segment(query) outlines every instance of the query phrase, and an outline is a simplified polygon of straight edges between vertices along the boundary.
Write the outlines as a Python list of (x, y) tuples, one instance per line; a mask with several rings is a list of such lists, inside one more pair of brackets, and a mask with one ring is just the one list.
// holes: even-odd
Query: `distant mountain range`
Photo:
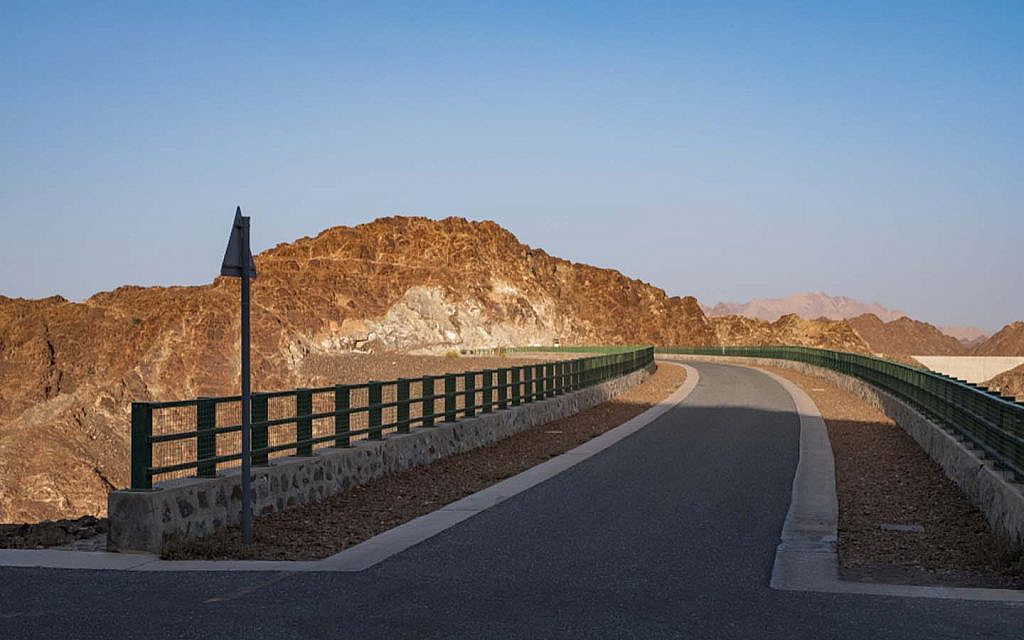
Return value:
[(784, 315), (795, 314), (806, 319), (826, 318), (833, 320), (843, 320), (869, 313), (874, 315), (884, 322), (890, 322), (908, 314), (901, 311), (885, 307), (878, 303), (865, 303), (845, 296), (832, 296), (822, 292), (796, 294), (781, 298), (757, 298), (744, 303), (734, 302), (721, 302), (709, 308), (705, 307), (705, 314), (712, 316), (737, 315), (774, 322)]
[(947, 335), (955, 338), (966, 346), (973, 348), (988, 339), (991, 334), (974, 326), (940, 326), (940, 330)]
[[(899, 309), (890, 309), (878, 303), (865, 303), (855, 299), (843, 296), (834, 296), (821, 292), (796, 294), (780, 298), (765, 298), (753, 299), (747, 302), (722, 302), (710, 307), (702, 304), (705, 314), (712, 317), (736, 315), (773, 322), (786, 315), (793, 314), (806, 319), (826, 318), (833, 320), (846, 320), (869, 314), (886, 323), (893, 322), (908, 315)], [(948, 326), (940, 328), (943, 333), (956, 339), (966, 346), (972, 347), (984, 341), (990, 335), (979, 328), (971, 326)]]

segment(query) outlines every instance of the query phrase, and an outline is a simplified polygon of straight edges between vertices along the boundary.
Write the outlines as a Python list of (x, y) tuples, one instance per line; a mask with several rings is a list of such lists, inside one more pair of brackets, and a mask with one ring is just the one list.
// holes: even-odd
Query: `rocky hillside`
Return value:
[(789, 314), (773, 322), (768, 322), (742, 316), (713, 317), (709, 319), (716, 332), (719, 343), (728, 346), (746, 346), (757, 345), (780, 346), (784, 345), (813, 347), (864, 353), (872, 352), (868, 345), (845, 321), (815, 320), (806, 320), (794, 314)]
[(1017, 321), (1007, 325), (995, 334), (972, 349), (971, 354), (981, 356), (1024, 356), (1024, 322)]
[(959, 340), (944, 334), (936, 327), (927, 323), (913, 320), (905, 316), (886, 323), (873, 314), (865, 314), (846, 321), (859, 334), (875, 353), (898, 355), (963, 355), (967, 353), (967, 349)]
[[(456, 348), (545, 343), (642, 343), (711, 345), (717, 334), (693, 298), (668, 297), (664, 291), (615, 271), (565, 261), (519, 243), (511, 233), (490, 222), (392, 217), (353, 227), (339, 227), (267, 251), (255, 257), (259, 276), (253, 283), (253, 383), (258, 390), (302, 385), (299, 370), (309, 355), (397, 350), (430, 353)], [(75, 304), (58, 297), (41, 300), (0, 299), (0, 523), (104, 513), (106, 490), (128, 483), (128, 408), (132, 400), (180, 398), (231, 393), (238, 385), (238, 282), (221, 277), (209, 285), (193, 287), (122, 287)]]
[(907, 314), (900, 311), (887, 308), (877, 303), (864, 303), (849, 297), (839, 296), (831, 296), (823, 292), (796, 294), (781, 298), (754, 299), (745, 303), (719, 303), (710, 308), (704, 308), (707, 315), (715, 317), (719, 316), (736, 315), (773, 322), (786, 315), (793, 314), (805, 319), (814, 319), (823, 318), (833, 320), (849, 319), (867, 313), (873, 314), (886, 321), (894, 320)]
[(1019, 402), (1024, 402), (1024, 364), (1015, 368), (1000, 374), (983, 384), (990, 389), (995, 390), (1006, 396), (1016, 397)]

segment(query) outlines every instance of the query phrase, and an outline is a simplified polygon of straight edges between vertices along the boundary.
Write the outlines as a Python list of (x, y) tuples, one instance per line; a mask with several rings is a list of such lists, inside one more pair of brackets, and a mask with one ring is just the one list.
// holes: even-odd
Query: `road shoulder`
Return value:
[(835, 468), (827, 427), (815, 403), (800, 387), (787, 379), (759, 367), (751, 367), (774, 379), (790, 394), (800, 418), (801, 430), (800, 458), (794, 479), (791, 503), (776, 552), (770, 585), (775, 590), (862, 594), (869, 595), (988, 601), (1024, 604), (1024, 592), (1007, 589), (944, 587), (851, 582), (840, 579), (836, 544), (838, 528), (838, 512), (835, 488)]

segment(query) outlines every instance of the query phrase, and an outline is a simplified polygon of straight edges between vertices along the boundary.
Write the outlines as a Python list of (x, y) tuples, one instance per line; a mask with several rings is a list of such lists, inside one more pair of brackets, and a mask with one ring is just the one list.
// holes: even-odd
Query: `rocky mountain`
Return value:
[(973, 348), (970, 354), (981, 356), (1024, 356), (1024, 322), (1017, 321), (1007, 325), (999, 331)]
[(942, 333), (957, 339), (969, 349), (973, 348), (988, 338), (990, 334), (979, 328), (971, 326), (948, 325), (939, 327)]
[(793, 314), (805, 319), (824, 318), (834, 320), (841, 320), (851, 318), (868, 313), (875, 315), (887, 322), (906, 315), (901, 311), (889, 309), (877, 303), (864, 303), (848, 297), (832, 296), (822, 292), (791, 295), (783, 298), (754, 299), (746, 303), (724, 302), (705, 309), (706, 314), (712, 317), (730, 315), (738, 315), (773, 322), (786, 315)]
[[(311, 355), (396, 350), (427, 353), (455, 348), (547, 343), (640, 343), (714, 345), (718, 338), (693, 297), (670, 297), (662, 290), (614, 271), (566, 261), (519, 243), (512, 234), (491, 222), (392, 217), (353, 227), (339, 227), (268, 250), (255, 257), (259, 277), (252, 283), (253, 383), (259, 389), (289, 388), (308, 382), (300, 379), (301, 363)], [(75, 304), (58, 297), (36, 300), (0, 298), (0, 523), (103, 513), (108, 488), (126, 486), (128, 474), (128, 411), (132, 400), (183, 398), (231, 393), (238, 385), (238, 281), (220, 277), (209, 285), (190, 287), (122, 287)]]
[(1024, 364), (1015, 368), (1002, 373), (983, 384), (990, 389), (998, 391), (1003, 395), (1014, 397), (1020, 402), (1024, 402)]
[(965, 355), (968, 349), (958, 340), (941, 332), (938, 328), (927, 323), (914, 320), (904, 316), (889, 322), (885, 322), (873, 314), (864, 314), (846, 321), (875, 353), (897, 355)]

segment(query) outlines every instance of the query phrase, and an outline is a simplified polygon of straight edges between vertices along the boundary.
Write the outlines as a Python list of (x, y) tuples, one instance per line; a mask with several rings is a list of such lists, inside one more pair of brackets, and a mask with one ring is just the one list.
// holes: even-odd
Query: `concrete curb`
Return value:
[(791, 502), (777, 548), (770, 583), (772, 589), (781, 590), (984, 601), (1024, 604), (1024, 591), (1005, 589), (936, 587), (852, 582), (840, 580), (836, 548), (838, 515), (835, 481), (834, 460), (826, 426), (813, 400), (798, 386), (786, 379), (757, 367), (749, 367), (767, 375), (780, 384), (792, 397), (800, 418), (800, 457), (794, 478)]
[(142, 554), (53, 550), (0, 550), (0, 566), (76, 569), (145, 571), (275, 571), (298, 572), (358, 572), (371, 567), (469, 518), (553, 477), (638, 431), (684, 400), (699, 383), (699, 373), (693, 368), (684, 364), (661, 361), (672, 366), (681, 366), (687, 371), (687, 378), (681, 386), (664, 400), (630, 420), (590, 440), (567, 452), (435, 511), (405, 523), (327, 558), (313, 561), (258, 561), (236, 560), (214, 561), (164, 561), (154, 554)]

